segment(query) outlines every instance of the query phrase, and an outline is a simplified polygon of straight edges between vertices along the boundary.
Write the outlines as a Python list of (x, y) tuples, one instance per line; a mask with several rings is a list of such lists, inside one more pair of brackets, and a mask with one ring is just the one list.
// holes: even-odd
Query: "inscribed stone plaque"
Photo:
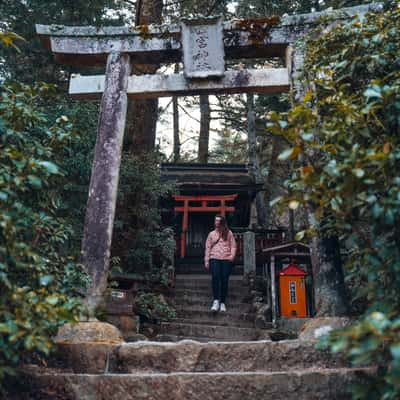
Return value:
[(182, 19), (181, 24), (183, 53), (184, 73), (187, 78), (197, 78), (222, 77), (225, 71), (223, 33), (223, 27), (221, 17), (203, 17), (205, 18), (187, 19)]

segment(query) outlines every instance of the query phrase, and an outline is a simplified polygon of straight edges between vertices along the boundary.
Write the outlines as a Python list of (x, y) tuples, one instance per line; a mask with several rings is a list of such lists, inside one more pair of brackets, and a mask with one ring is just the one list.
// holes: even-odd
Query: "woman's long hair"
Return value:
[(228, 237), (229, 228), (228, 227), (227, 221), (225, 217), (221, 215), (216, 215), (215, 219), (216, 218), (219, 218), (220, 220), (220, 226), (222, 239), (226, 241)]

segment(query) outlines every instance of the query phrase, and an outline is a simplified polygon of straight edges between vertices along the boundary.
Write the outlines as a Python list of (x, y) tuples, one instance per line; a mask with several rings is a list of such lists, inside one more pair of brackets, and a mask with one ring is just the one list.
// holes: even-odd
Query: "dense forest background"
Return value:
[[(294, 104), (290, 96), (229, 96), (171, 99), (172, 114), (154, 100), (131, 102), (125, 139), (112, 254), (112, 268), (133, 273), (138, 265), (143, 266), (150, 288), (157, 282), (164, 282), (173, 256), (174, 240), (171, 229), (162, 225), (157, 205), (159, 198), (168, 194), (172, 188), (160, 182), (159, 162), (164, 161), (197, 162), (250, 162), (254, 167), (256, 179), (263, 184), (261, 226), (272, 227), (281, 222), (279, 211), (291, 209), (297, 222), (298, 240), (310, 240), (316, 233), (337, 240), (346, 261), (345, 270), (350, 312), (360, 316), (359, 322), (347, 330), (331, 335), (325, 344), (337, 352), (344, 351), (354, 363), (376, 362), (380, 367), (375, 383), (354, 390), (357, 398), (397, 399), (400, 393), (400, 307), (398, 294), (400, 265), (400, 47), (400, 5), (394, 1), (385, 3), (386, 11), (345, 23), (304, 44), (306, 53), (303, 81), (304, 99)], [(96, 25), (176, 23), (180, 16), (222, 14), (224, 19), (292, 14), (356, 5), (362, 1), (197, 1), (187, 0), (147, 1), (110, 0), (62, 1), (4, 1), (0, 4), (0, 272), (0, 379), (15, 372), (16, 365), (28, 358), (47, 356), (53, 347), (50, 338), (61, 324), (79, 319), (82, 309), (80, 303), (88, 278), (79, 262), (82, 231), (96, 133), (99, 104), (73, 101), (66, 95), (69, 76), (76, 71), (57, 64), (35, 36), (35, 24)], [(171, 152), (163, 153), (157, 142), (157, 127), (172, 119)], [(178, 65), (138, 65), (135, 74), (182, 68)], [(195, 133), (188, 139), (182, 128), (182, 119), (194, 113), (198, 109), (199, 119), (191, 124)], [(147, 291), (142, 299), (145, 314), (148, 303), (163, 303), (162, 298)], [(249, 118), (254, 118), (255, 148), (250, 146)], [(167, 305), (159, 306), (160, 318), (170, 312)], [(317, 220), (313, 223), (303, 217), (309, 209)], [(279, 60), (265, 60), (270, 66), (279, 65)], [(246, 60), (246, 65), (256, 67), (257, 63)], [(210, 133), (217, 140), (210, 146)], [(185, 139), (193, 144), (185, 148)]]

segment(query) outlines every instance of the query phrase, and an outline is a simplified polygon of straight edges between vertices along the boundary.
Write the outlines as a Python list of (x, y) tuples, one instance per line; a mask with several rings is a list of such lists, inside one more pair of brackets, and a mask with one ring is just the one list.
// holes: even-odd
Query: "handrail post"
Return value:
[(243, 234), (243, 247), (244, 274), (244, 278), (243, 276), (245, 282), (249, 282), (249, 278), (251, 277), (255, 278), (256, 274), (256, 261), (255, 238), (255, 233), (251, 231), (248, 231)]

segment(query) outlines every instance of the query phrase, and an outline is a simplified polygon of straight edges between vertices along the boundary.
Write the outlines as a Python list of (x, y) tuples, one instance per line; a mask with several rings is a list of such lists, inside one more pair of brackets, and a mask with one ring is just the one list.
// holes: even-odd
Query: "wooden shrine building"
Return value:
[(256, 183), (249, 171), (249, 167), (244, 164), (206, 164), (190, 163), (174, 164), (166, 163), (161, 165), (161, 171), (162, 181), (175, 182), (175, 194), (163, 204), (163, 221), (174, 228), (176, 236), (176, 255), (178, 259), (204, 257), (204, 247), (207, 235), (214, 228), (214, 217), (218, 214), (226, 216), (229, 226), (236, 238), (238, 246), (237, 259), (241, 261), (243, 254), (243, 234), (250, 229), (257, 231), (256, 236), (256, 249), (259, 254), (264, 247), (282, 243), (285, 235), (284, 229), (258, 231), (253, 225), (254, 215), (254, 201), (257, 191), (261, 190), (261, 185)]
[(204, 245), (208, 232), (213, 229), (215, 215), (220, 214), (226, 216), (230, 227), (249, 227), (251, 206), (256, 193), (257, 187), (253, 179), (249, 174), (247, 166), (238, 164), (163, 164), (161, 168), (162, 174), (162, 179), (166, 181), (175, 182), (176, 190), (171, 200), (173, 204), (169, 204), (168, 208), (164, 209), (163, 216), (164, 221), (174, 226), (178, 241), (177, 246), (177, 254), (179, 258), (200, 256), (204, 255)]

